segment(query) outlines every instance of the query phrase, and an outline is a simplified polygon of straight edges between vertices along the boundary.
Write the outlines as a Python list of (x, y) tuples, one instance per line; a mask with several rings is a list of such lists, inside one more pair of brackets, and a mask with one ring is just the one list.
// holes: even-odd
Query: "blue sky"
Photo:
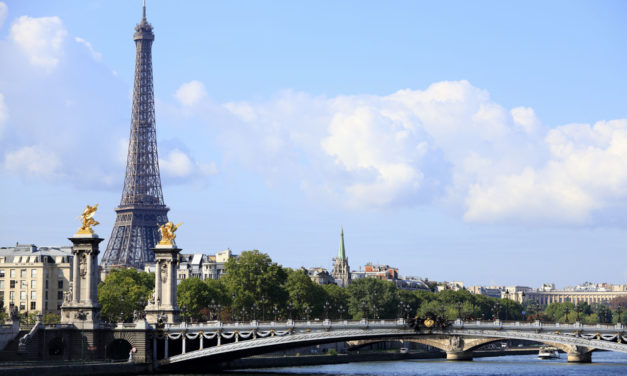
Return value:
[[(349, 263), (354, 270), (368, 261), (399, 266), (401, 274), (478, 284), (570, 285), (585, 281), (626, 283), (627, 197), (627, 48), (626, 3), (618, 1), (510, 2), (370, 2), (364, 1), (266, 2), (148, 1), (147, 15), (157, 34), (153, 50), (158, 137), (164, 194), (173, 221), (184, 222), (176, 242), (187, 252), (260, 249), (285, 266), (330, 266), (338, 246), (340, 226), (344, 226)], [(4, 1), (0, 7), (0, 242), (63, 246), (78, 225), (76, 218), (86, 203), (99, 203), (98, 233), (108, 240), (121, 194), (127, 145), (135, 52), (131, 34), (141, 15), (141, 1), (111, 1)]]

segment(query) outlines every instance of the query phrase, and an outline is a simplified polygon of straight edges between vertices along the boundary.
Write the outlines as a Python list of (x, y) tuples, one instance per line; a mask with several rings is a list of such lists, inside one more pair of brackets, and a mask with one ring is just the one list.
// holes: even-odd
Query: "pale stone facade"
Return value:
[(65, 294), (69, 289), (71, 277), (72, 247), (40, 247), (30, 244), (18, 244), (14, 247), (0, 247), (0, 299), (3, 303), (6, 312), (14, 305), (21, 312), (58, 313)]

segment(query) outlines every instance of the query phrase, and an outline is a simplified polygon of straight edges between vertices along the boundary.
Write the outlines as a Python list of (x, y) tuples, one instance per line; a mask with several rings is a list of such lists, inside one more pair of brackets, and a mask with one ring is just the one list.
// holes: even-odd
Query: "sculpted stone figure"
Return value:
[(161, 241), (157, 244), (162, 245), (174, 245), (174, 239), (176, 238), (175, 231), (183, 224), (181, 223), (175, 225), (170, 221), (160, 226), (159, 231), (161, 235)]
[(80, 217), (82, 224), (78, 231), (78, 234), (93, 234), (94, 232), (91, 226), (95, 226), (99, 224), (93, 217), (98, 208), (98, 204), (92, 205), (94, 206), (87, 205)]

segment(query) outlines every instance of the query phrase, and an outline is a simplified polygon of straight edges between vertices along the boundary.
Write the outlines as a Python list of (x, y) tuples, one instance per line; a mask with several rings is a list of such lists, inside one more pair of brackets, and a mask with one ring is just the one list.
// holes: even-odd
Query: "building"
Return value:
[(301, 269), (308, 275), (313, 282), (319, 285), (336, 284), (335, 280), (328, 272), (326, 268), (319, 267), (315, 267), (307, 268), (302, 267)]
[(540, 289), (531, 289), (524, 291), (518, 291), (510, 298), (520, 303), (527, 302), (535, 302), (541, 305), (547, 305), (553, 303), (557, 303), (570, 302), (574, 304), (585, 302), (591, 305), (596, 304), (607, 304), (613, 299), (619, 297), (627, 296), (627, 285), (615, 285), (604, 283), (599, 284), (585, 283), (587, 284), (570, 287), (560, 290), (556, 289), (554, 284), (544, 284)]
[[(190, 278), (198, 278), (202, 280), (211, 279), (219, 279), (226, 273), (225, 268), (226, 262), (232, 257), (236, 257), (229, 248), (225, 250), (218, 252), (214, 255), (210, 255), (202, 253), (184, 254), (179, 254), (179, 264), (177, 272), (177, 280), (178, 284), (182, 280)], [(144, 269), (147, 272), (154, 272), (154, 264), (147, 264)]]
[(399, 277), (398, 268), (392, 267), (388, 265), (381, 264), (379, 265), (375, 265), (371, 263), (367, 263), (364, 267), (363, 272), (360, 267), (360, 271), (353, 271), (352, 273), (355, 279), (360, 278), (375, 278), (383, 280), (397, 280)]
[(64, 294), (70, 289), (72, 256), (72, 247), (40, 247), (30, 244), (16, 244), (16, 247), (0, 247), (0, 299), (3, 303), (4, 310), (8, 312), (11, 307), (15, 306), (21, 312), (59, 313), (64, 299)]
[(341, 237), (339, 249), (338, 253), (338, 257), (333, 259), (334, 264), (333, 269), (331, 275), (335, 281), (335, 284), (342, 287), (346, 287), (350, 284), (351, 278), (351, 274), (348, 262), (348, 258), (346, 256), (344, 241), (343, 228), (341, 230)]

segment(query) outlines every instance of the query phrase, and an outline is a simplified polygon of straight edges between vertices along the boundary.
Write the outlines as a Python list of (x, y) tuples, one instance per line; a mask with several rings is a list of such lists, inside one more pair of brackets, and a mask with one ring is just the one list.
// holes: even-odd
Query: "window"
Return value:
[(5, 270), (3, 269), (1, 270), (0, 271), (0, 278), (4, 278), (5, 276)]
[(37, 270), (35, 269), (31, 269), (31, 278), (37, 278)]
[(31, 291), (31, 295), (30, 299), (32, 300), (36, 300), (37, 298), (37, 292), (35, 291)]
[(32, 289), (36, 288), (37, 284), (37, 281), (35, 280), (31, 280), (31, 287)]
[(32, 301), (30, 304), (30, 309), (32, 310), (36, 310), (36, 302)]
[(58, 283), (58, 289), (63, 289), (63, 280), (59, 280)]
[(16, 281), (14, 280), (10, 280), (10, 288), (15, 288), (16, 285)]
[(57, 300), (62, 300), (63, 298), (63, 291), (58, 291), (57, 294)]
[(45, 298), (47, 301), (48, 297), (48, 292), (46, 289), (45, 294)]
[(23, 280), (21, 280), (20, 283), (20, 288), (22, 289), (26, 289), (27, 287), (27, 281)]
[(58, 272), (58, 279), (60, 279), (64, 278), (63, 270), (59, 269)]
[(25, 311), (26, 310), (26, 306), (25, 303), (21, 302), (19, 306), (21, 307), (19, 308), (21, 311)]
[(4, 280), (0, 280), (0, 289), (2, 289), (6, 286), (3, 285), (5, 284)]
[(15, 293), (14, 291), (10, 291), (10, 300), (12, 305), (14, 303), (12, 303), (15, 298)]
[(20, 294), (20, 300), (26, 300), (27, 296), (26, 292), (25, 291), (21, 291)]
[(16, 274), (15, 269), (10, 269), (10, 276), (11, 278), (15, 278), (16, 276)]
[(27, 273), (26, 269), (21, 269), (20, 272), (20, 277), (22, 278), (26, 278), (26, 271)]
[(48, 289), (49, 285), (48, 287), (48, 282), (49, 282), (46, 278), (45, 283), (45, 288)]

